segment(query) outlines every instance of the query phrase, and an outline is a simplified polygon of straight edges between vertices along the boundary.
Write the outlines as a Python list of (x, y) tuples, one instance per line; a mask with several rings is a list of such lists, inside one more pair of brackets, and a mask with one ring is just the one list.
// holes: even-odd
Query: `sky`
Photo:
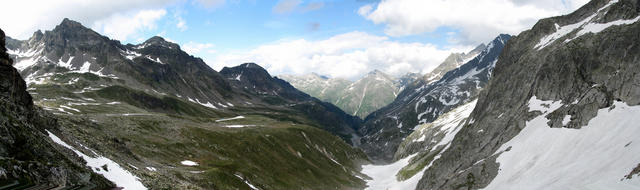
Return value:
[(531, 28), (538, 19), (570, 13), (585, 4), (588, 0), (378, 0), (156, 0), (19, 0), (1, 0), (6, 7), (0, 14), (0, 27), (8, 36), (22, 40), (27, 39), (37, 30), (51, 30), (65, 18), (74, 20), (110, 38), (126, 43), (138, 44), (153, 36), (160, 36), (181, 46), (184, 51), (201, 58), (215, 70), (238, 65), (247, 62), (254, 62), (264, 67), (273, 75), (288, 74), (307, 74), (313, 72), (332, 77), (356, 79), (375, 69), (398, 77), (409, 72), (425, 73), (431, 71), (451, 53), (468, 51), (479, 44), (488, 42), (501, 33), (516, 35), (522, 31)]

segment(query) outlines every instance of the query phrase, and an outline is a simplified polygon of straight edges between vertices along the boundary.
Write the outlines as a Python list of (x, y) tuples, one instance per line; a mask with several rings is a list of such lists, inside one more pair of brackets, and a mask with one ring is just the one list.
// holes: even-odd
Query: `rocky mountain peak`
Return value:
[(155, 46), (166, 47), (170, 49), (179, 49), (179, 45), (175, 43), (168, 41), (162, 37), (158, 36), (154, 36), (137, 46), (140, 48), (147, 48), (145, 47)]
[(383, 72), (377, 69), (373, 69), (375, 70), (371, 71), (365, 75), (366, 76), (362, 78), (365, 79), (370, 79), (385, 80), (389, 80), (393, 81), (394, 79), (394, 78)]
[(483, 43), (481, 43), (481, 44), (477, 46), (468, 53), (469, 54), (479, 53), (480, 52), (486, 48), (486, 45)]
[[(96, 32), (82, 25), (81, 23), (65, 18), (65, 19), (51, 31), (49, 31), (55, 36), (59, 36), (65, 39), (76, 39), (81, 36), (85, 38), (89, 37), (96, 38), (101, 38), (102, 36)], [(42, 36), (42, 32), (36, 31), (32, 37), (39, 38)], [(45, 32), (44, 36), (46, 36), (49, 32)]]
[(244, 63), (238, 66), (238, 67), (243, 68), (249, 68), (254, 69), (265, 70), (264, 68), (257, 64), (252, 62), (248, 63)]
[(246, 63), (233, 67), (225, 67), (219, 72), (228, 79), (236, 81), (241, 81), (248, 82), (252, 84), (260, 83), (264, 83), (272, 79), (271, 75), (262, 67), (254, 63)]
[(82, 29), (87, 28), (80, 23), (76, 21), (71, 20), (67, 18), (64, 18), (62, 22), (55, 28), (58, 29), (78, 29)]

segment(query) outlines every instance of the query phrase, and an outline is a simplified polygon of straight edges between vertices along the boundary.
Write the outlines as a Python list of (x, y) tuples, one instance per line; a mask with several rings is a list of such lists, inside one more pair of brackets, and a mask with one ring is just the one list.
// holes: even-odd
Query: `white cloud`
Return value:
[(374, 69), (378, 69), (396, 76), (411, 72), (420, 72), (424, 73), (430, 71), (440, 63), (452, 52), (462, 52), (470, 49), (470, 47), (461, 47), (445, 49), (440, 49), (431, 44), (413, 43), (403, 43), (390, 40), (386, 37), (378, 36), (358, 31), (337, 35), (324, 40), (310, 41), (302, 39), (281, 41), (276, 43), (263, 45), (248, 51), (222, 54), (208, 62), (214, 69), (219, 70), (224, 66), (233, 66), (247, 62), (254, 62), (264, 67), (272, 74), (302, 74), (314, 72), (335, 77), (341, 77), (355, 79)]
[(213, 44), (209, 43), (198, 43), (190, 41), (188, 43), (181, 45), (181, 49), (190, 54), (192, 54), (196, 55), (204, 51), (208, 53), (215, 53), (215, 50), (211, 49), (215, 46)]
[(272, 10), (273, 12), (281, 14), (286, 13), (293, 11), (296, 7), (302, 3), (302, 1), (298, 0), (279, 0), (273, 8)]
[(176, 26), (180, 31), (185, 31), (189, 28), (188, 27), (185, 20), (184, 19), (181, 15), (181, 11), (177, 11), (176, 13), (175, 11), (173, 18), (177, 21)]
[(130, 36), (139, 32), (143, 30), (151, 30), (156, 28), (156, 22), (161, 18), (166, 15), (166, 11), (163, 8), (158, 10), (145, 10), (134, 12), (135, 13), (123, 14), (117, 13), (111, 16), (101, 20), (95, 21), (92, 27), (95, 30), (111, 38), (122, 40), (126, 40)]
[(392, 36), (403, 36), (419, 34), (433, 31), (440, 27), (450, 27), (460, 30), (461, 43), (476, 43), (488, 41), (500, 33), (516, 34), (531, 27), (539, 19), (571, 12), (587, 2), (588, 0), (477, 0), (470, 1), (466, 0), (383, 0), (375, 6), (370, 4), (359, 8), (357, 13), (377, 24), (385, 24), (385, 34)]
[[(44, 29), (49, 30), (61, 22), (63, 18), (69, 18), (80, 22), (87, 26), (93, 26), (96, 21), (106, 22), (106, 19), (113, 17), (119, 17), (116, 15), (136, 15), (136, 12), (144, 10), (156, 10), (160, 9), (169, 4), (177, 0), (120, 0), (98, 1), (74, 0), (48, 0), (44, 1), (38, 0), (20, 0), (18, 1), (10, 1), (3, 3), (4, 9), (0, 13), (0, 17), (5, 19), (0, 19), (0, 26), (9, 36), (21, 39), (25, 39), (31, 36), (33, 32), (39, 29)], [(140, 27), (138, 26), (129, 26), (132, 27)]]
[(176, 27), (182, 31), (184, 31), (189, 27), (185, 24), (187, 23), (184, 21), (185, 20), (180, 18), (178, 21), (178, 24), (177, 22)]

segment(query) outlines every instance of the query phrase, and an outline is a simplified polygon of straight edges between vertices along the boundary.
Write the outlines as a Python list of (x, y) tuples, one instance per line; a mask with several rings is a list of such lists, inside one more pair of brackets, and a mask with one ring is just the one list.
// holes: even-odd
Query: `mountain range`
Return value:
[(51, 31), (38, 31), (26, 41), (6, 37), (0, 33), (0, 189), (371, 189), (638, 189), (640, 185), (640, 126), (636, 125), (640, 111), (640, 63), (640, 2), (633, 0), (593, 0), (572, 13), (540, 20), (532, 28), (514, 36), (503, 34), (467, 53), (452, 54), (432, 72), (424, 75), (411, 74), (397, 79), (375, 70), (356, 82), (313, 74), (305, 76), (272, 76), (257, 63), (246, 63), (216, 71), (207, 66), (203, 60), (188, 54), (178, 45), (159, 37), (153, 37), (139, 44), (121, 44), (66, 18)]
[[(497, 37), (486, 46), (482, 45), (478, 47), (485, 47), (474, 58), (458, 67), (441, 75), (429, 73), (407, 86), (392, 103), (374, 112), (367, 117), (360, 131), (363, 136), (361, 140), (362, 148), (375, 162), (387, 163), (392, 161), (397, 148), (404, 138), (410, 134), (419, 125), (432, 122), (440, 116), (459, 106), (475, 99), (480, 91), (488, 82), (496, 62), (504, 46), (512, 36), (504, 34)], [(445, 61), (439, 68), (450, 67), (452, 62)], [(441, 79), (435, 81), (436, 77)]]
[[(124, 187), (168, 188), (178, 184), (177, 188), (218, 189), (249, 187), (276, 189), (299, 187), (328, 188), (354, 188), (363, 186), (364, 182), (356, 176), (358, 164), (367, 160), (364, 154), (349, 145), (356, 136), (361, 120), (344, 112), (331, 104), (323, 102), (297, 90), (282, 80), (273, 77), (259, 65), (248, 63), (216, 72), (200, 59), (187, 54), (178, 45), (155, 36), (138, 45), (123, 45), (99, 34), (72, 20), (65, 19), (51, 31), (42, 32), (38, 31), (29, 39), (23, 41), (7, 38), (7, 52), (15, 68), (11, 80), (18, 81), (21, 74), (25, 82), (7, 83), (8, 92), (15, 92), (25, 96), (19, 101), (38, 105), (24, 108), (36, 112), (40, 108), (54, 114), (50, 120), (26, 119), (24, 123), (6, 123), (8, 128), (18, 127), (16, 134), (29, 133), (30, 137), (41, 139), (56, 148), (25, 148), (34, 150), (33, 155), (44, 155), (39, 160), (56, 158), (45, 151), (61, 152), (75, 160), (77, 169), (50, 173), (21, 173), (19, 168), (9, 170), (16, 187), (46, 183), (62, 187), (65, 183), (97, 184), (107, 187), (110, 182), (98, 177), (87, 182), (87, 177), (55, 179), (59, 172), (72, 171), (67, 175), (85, 176), (93, 173), (102, 174), (117, 186)], [(4, 139), (5, 150), (17, 150), (12, 147), (24, 144), (25, 140)], [(17, 162), (29, 162), (30, 157), (17, 157)], [(83, 158), (89, 170), (80, 170)], [(43, 171), (58, 169), (44, 164)], [(12, 152), (5, 152), (5, 157), (17, 155)], [(8, 112), (10, 118), (21, 112)], [(36, 129), (21, 127), (34, 125)], [(16, 98), (9, 95), (8, 102)], [(43, 147), (35, 142), (32, 146)], [(11, 107), (2, 110), (16, 110)]]
[(412, 83), (420, 78), (430, 83), (438, 80), (447, 72), (454, 69), (467, 62), (478, 55), (486, 46), (482, 44), (467, 53), (452, 53), (437, 67), (432, 71), (424, 75), (416, 73), (408, 73), (398, 78), (388, 75), (381, 71), (377, 70), (372, 71), (354, 82), (340, 78), (331, 78), (314, 73), (303, 75), (281, 75), (277, 77), (285, 80), (298, 89), (312, 96), (324, 101), (334, 104), (346, 112), (364, 119), (371, 113), (385, 106), (394, 101), (400, 92)]
[(284, 79), (296, 88), (310, 95), (319, 99), (333, 104), (339, 107), (346, 112), (352, 115), (364, 118), (369, 114), (393, 101), (404, 86), (414, 80), (417, 74), (409, 73), (401, 78), (397, 79), (378, 70), (374, 70), (355, 82), (339, 78), (330, 78), (313, 73), (306, 75), (282, 75), (277, 77)]

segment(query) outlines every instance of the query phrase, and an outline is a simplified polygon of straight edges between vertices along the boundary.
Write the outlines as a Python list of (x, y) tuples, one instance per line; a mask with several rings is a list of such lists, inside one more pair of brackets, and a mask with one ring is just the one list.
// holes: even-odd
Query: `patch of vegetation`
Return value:
[(97, 96), (111, 100), (125, 102), (128, 104), (148, 110), (162, 113), (173, 114), (180, 114), (197, 117), (217, 117), (221, 115), (229, 115), (227, 114), (222, 114), (202, 106), (184, 102), (184, 101), (168, 96), (158, 97), (150, 95), (142, 91), (133, 90), (122, 86), (111, 86), (102, 89), (95, 92)]
[(396, 175), (397, 179), (401, 181), (407, 180), (408, 179), (412, 177), (434, 160), (435, 156), (439, 154), (445, 146), (441, 146), (436, 149), (436, 150), (429, 152), (420, 153), (420, 154), (413, 158), (409, 165), (406, 166), (401, 169)]

